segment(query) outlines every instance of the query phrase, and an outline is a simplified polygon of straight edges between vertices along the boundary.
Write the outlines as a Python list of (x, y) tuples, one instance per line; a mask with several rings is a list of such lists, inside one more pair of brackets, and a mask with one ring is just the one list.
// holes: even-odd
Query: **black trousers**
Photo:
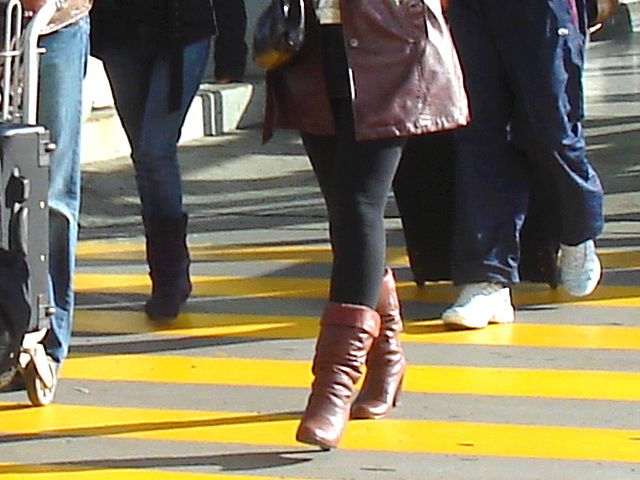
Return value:
[(333, 100), (337, 132), (336, 136), (322, 136), (302, 133), (303, 144), (310, 159), (324, 197), (328, 212), (333, 258), (329, 301), (376, 307), (386, 260), (386, 236), (384, 222), (384, 212), (391, 186), (406, 140), (401, 137), (367, 141), (356, 141), (351, 103), (349, 99)]
[(225, 78), (234, 81), (242, 81), (245, 73), (248, 49), (245, 40), (245, 36), (247, 25), (247, 15), (244, 0), (213, 0), (213, 6), (216, 20), (217, 34), (214, 44), (214, 74), (217, 80)]

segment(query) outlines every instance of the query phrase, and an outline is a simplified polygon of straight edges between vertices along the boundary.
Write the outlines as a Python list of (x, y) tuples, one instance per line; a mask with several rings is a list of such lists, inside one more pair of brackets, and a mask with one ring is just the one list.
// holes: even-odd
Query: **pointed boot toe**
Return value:
[(341, 435), (341, 431), (336, 429), (330, 430), (325, 427), (327, 426), (319, 427), (309, 423), (304, 422), (299, 425), (296, 434), (296, 440), (301, 443), (317, 446), (324, 450), (329, 450), (337, 447)]

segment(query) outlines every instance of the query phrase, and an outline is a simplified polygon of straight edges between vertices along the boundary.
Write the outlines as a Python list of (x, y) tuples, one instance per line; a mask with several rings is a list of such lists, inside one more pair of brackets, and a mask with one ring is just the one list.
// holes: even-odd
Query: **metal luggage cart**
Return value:
[(27, 17), (19, 0), (0, 0), (0, 10), (3, 26), (2, 50), (0, 54), (1, 81), (0, 154), (0, 246), (21, 256), (26, 262), (28, 273), (26, 295), (30, 309), (28, 327), (24, 333), (15, 364), (15, 371), (22, 375), (29, 399), (33, 405), (42, 406), (52, 402), (56, 386), (56, 374), (46, 355), (43, 342), (49, 328), (49, 318), (55, 311), (50, 298), (48, 272), (49, 240), (49, 211), (47, 199), (49, 157), (55, 146), (51, 143), (49, 132), (37, 123), (39, 56), (42, 52), (38, 47), (38, 37), (56, 10), (55, 0), (50, 0), (33, 16)]

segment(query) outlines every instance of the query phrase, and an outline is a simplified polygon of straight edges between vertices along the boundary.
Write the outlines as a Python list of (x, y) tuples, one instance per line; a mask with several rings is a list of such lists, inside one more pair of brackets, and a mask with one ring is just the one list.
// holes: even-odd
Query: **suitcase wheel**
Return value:
[(57, 374), (55, 366), (50, 361), (48, 365), (50, 377), (49, 386), (38, 372), (34, 362), (29, 362), (23, 374), (28, 397), (31, 402), (34, 406), (45, 406), (50, 404), (53, 399), (57, 385)]

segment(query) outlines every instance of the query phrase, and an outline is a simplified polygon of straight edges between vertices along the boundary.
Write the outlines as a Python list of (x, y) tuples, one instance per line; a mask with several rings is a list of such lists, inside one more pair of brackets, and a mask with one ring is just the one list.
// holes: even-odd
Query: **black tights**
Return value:
[(326, 203), (329, 219), (331, 243), (334, 257), (331, 278), (330, 301), (376, 307), (386, 260), (386, 236), (384, 224), (384, 211), (394, 176), (407, 138), (397, 137), (364, 141), (355, 141), (354, 124), (351, 102), (347, 99), (333, 100), (334, 114), (337, 134), (333, 136), (322, 136), (302, 133), (303, 144), (310, 159)]

